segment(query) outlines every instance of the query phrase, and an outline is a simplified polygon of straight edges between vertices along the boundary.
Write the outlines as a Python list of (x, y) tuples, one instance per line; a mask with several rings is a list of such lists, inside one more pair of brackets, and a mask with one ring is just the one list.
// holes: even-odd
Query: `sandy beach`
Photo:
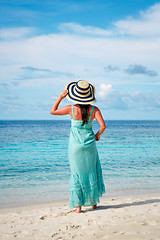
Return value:
[(44, 239), (44, 240), (53, 239), (74, 239), (78, 240), (85, 239), (89, 240), (100, 239), (119, 240), (123, 239), (130, 240), (137, 240), (141, 239), (148, 240), (160, 240), (160, 194), (144, 194), (144, 195), (116, 197), (100, 197), (100, 203), (95, 211), (88, 207), (82, 207), (82, 213), (78, 214), (71, 211), (75, 210), (68, 207), (68, 200), (49, 203), (39, 204), (35, 204), (24, 206), (0, 209), (0, 239), (4, 240), (9, 239), (21, 239), (30, 240), (35, 239), (39, 240)]

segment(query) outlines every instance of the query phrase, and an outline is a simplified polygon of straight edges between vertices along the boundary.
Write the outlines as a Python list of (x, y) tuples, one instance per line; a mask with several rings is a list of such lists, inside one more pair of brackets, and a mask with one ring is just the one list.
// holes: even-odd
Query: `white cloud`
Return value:
[[(147, 39), (138, 40), (123, 38), (124, 39), (115, 38), (93, 37), (72, 35), (66, 34), (50, 34), (33, 37), (0, 42), (0, 70), (1, 74), (0, 79), (1, 87), (31, 87), (37, 85), (43, 85), (56, 83), (60, 85), (64, 84), (68, 81), (81, 79), (82, 78), (92, 82), (93, 84), (97, 85), (102, 82), (104, 82), (108, 74), (112, 74), (112, 83), (124, 84), (133, 84), (134, 79), (134, 84), (139, 82), (139, 76), (131, 75), (129, 76), (121, 71), (113, 71), (109, 73), (105, 72), (103, 67), (109, 65), (114, 66), (118, 65), (120, 69), (125, 69), (130, 64), (140, 64), (147, 67), (147, 69), (152, 69), (159, 75), (160, 49), (160, 42), (155, 37), (155, 41), (151, 41)], [(26, 72), (21, 68), (25, 66), (32, 66), (36, 69), (50, 69), (50, 73), (39, 71)], [(147, 75), (144, 76), (141, 74), (140, 82), (144, 78), (143, 83), (148, 83)], [(159, 82), (158, 75), (149, 81)], [(72, 75), (66, 74), (57, 74), (51, 77), (52, 73), (72, 73)], [(87, 67), (88, 71), (84, 71)], [(26, 80), (30, 78), (30, 82)], [(24, 82), (19, 80), (24, 79)], [(129, 80), (130, 77), (133, 80)]]
[[(158, 92), (156, 84), (159, 84), (160, 41), (159, 36), (159, 30), (151, 32), (150, 36), (143, 38), (144, 34), (149, 34), (150, 29), (146, 30), (143, 24), (151, 23), (154, 30), (154, 22), (159, 23), (159, 5), (155, 5), (142, 13), (139, 19), (133, 19), (129, 33), (129, 20), (123, 20), (123, 24), (119, 25), (120, 21), (117, 22), (116, 29), (107, 30), (89, 26), (83, 26), (79, 24), (69, 23), (59, 25), (61, 32), (56, 34), (48, 34), (31, 37), (32, 29), (25, 28), (1, 29), (0, 34), (4, 41), (0, 41), (0, 86), (8, 91), (18, 91), (24, 93), (27, 89), (35, 91), (38, 85), (38, 90), (32, 94), (40, 100), (46, 89), (46, 95), (48, 98), (48, 92), (52, 90), (52, 95), (56, 95), (65, 85), (69, 81), (81, 79), (85, 79), (94, 84), (98, 90), (97, 92), (101, 106), (107, 109), (120, 109), (124, 110), (131, 109), (158, 109), (160, 100), (158, 95), (150, 93), (153, 91)], [(141, 87), (141, 92), (134, 91), (130, 92), (126, 91), (116, 91), (112, 86), (125, 86), (125, 89), (130, 89), (136, 84)], [(122, 70), (127, 68), (127, 66), (133, 66), (129, 71), (133, 75), (124, 73)], [(141, 35), (140, 30), (135, 31), (136, 25), (144, 28)], [(137, 63), (141, 68), (141, 75), (137, 73)], [(143, 94), (143, 86), (151, 92)], [(115, 36), (122, 32), (124, 37)], [(106, 78), (111, 80), (109, 84), (106, 83)], [(153, 72), (157, 73), (154, 77), (150, 76)], [(123, 29), (123, 25), (128, 27)], [(20, 97), (19, 101), (21, 102), (22, 97)], [(136, 39), (133, 35), (137, 35)], [(131, 35), (128, 38), (127, 34)], [(105, 70), (105, 66), (108, 66)]]
[[(0, 29), (0, 36), (9, 39), (0, 42), (0, 56), (4, 56), (0, 60), (0, 64), (7, 66), (8, 65), (10, 70), (14, 65), (15, 68), (19, 68), (23, 66), (34, 66), (35, 68), (50, 69), (53, 71), (72, 72), (75, 76), (84, 74), (88, 77), (90, 73), (88, 70), (88, 75), (81, 69), (92, 69), (92, 76), (95, 76), (96, 71), (106, 66), (118, 66), (122, 69), (129, 64), (140, 64), (148, 67), (146, 69), (159, 69), (160, 53), (160, 42), (159, 37), (155, 35), (151, 38), (134, 38), (125, 36), (121, 38), (115, 36), (116, 31), (118, 33), (123, 29), (119, 25), (120, 22), (126, 23), (128, 27), (124, 32), (124, 34), (128, 34), (128, 28), (131, 29), (131, 35), (132, 33), (132, 26), (130, 28), (128, 20), (125, 20), (116, 22), (117, 26), (117, 29), (108, 30), (90, 26), (84, 26), (74, 23), (68, 23), (60, 24), (59, 27), (65, 33), (42, 35), (28, 38), (26, 34), (31, 33), (33, 29), (27, 28), (20, 28)], [(158, 13), (160, 13), (160, 4), (156, 4), (141, 14), (141, 19), (132, 19), (134, 27), (137, 28), (146, 21), (147, 25), (149, 20), (153, 29), (154, 27), (153, 21), (159, 23)], [(1, 68), (1, 79), (3, 76), (3, 72), (8, 75), (8, 69), (5, 68), (4, 72)], [(14, 73), (9, 74), (14, 77)], [(17, 75), (17, 69), (14, 71)], [(156, 32), (160, 31), (160, 27)], [(108, 36), (112, 34), (114, 34), (114, 36)], [(19, 35), (20, 39), (16, 39)], [(5, 75), (3, 79), (7, 79)], [(113, 72), (116, 74), (117, 70)]]
[(108, 109), (106, 110), (113, 109), (126, 110), (128, 109), (128, 105), (123, 100), (121, 96), (118, 92), (114, 90), (112, 85), (111, 84), (101, 83), (99, 86), (98, 96), (98, 100), (101, 104), (102, 107), (103, 105), (103, 109)]
[(0, 39), (10, 39), (12, 40), (16, 38), (22, 38), (27, 36), (33, 33), (33, 28), (25, 27), (19, 27), (15, 28), (1, 28), (0, 31)]
[(116, 91), (111, 84), (109, 84), (101, 83), (99, 87), (98, 96), (101, 103), (104, 109), (108, 109), (131, 110), (135, 109), (138, 110), (145, 111), (159, 109), (160, 107), (160, 94), (145, 93), (145, 94), (140, 91), (126, 92)]
[(145, 111), (150, 110), (148, 111), (157, 109), (157, 111), (160, 107), (160, 94), (158, 94), (146, 93), (146, 94), (139, 91), (135, 91), (137, 92), (129, 92), (125, 94), (123, 92), (122, 97), (125, 102), (127, 102), (128, 107), (132, 109), (136, 109)]
[(126, 34), (138, 36), (150, 36), (148, 37), (156, 36), (160, 36), (160, 3), (157, 3), (145, 11), (142, 11), (141, 10), (139, 19), (135, 19), (131, 17), (130, 17), (127, 19), (118, 21), (114, 23), (114, 27), (115, 26), (118, 33), (126, 35)]
[(105, 97), (113, 92), (113, 89), (111, 84), (109, 84), (101, 83), (99, 87), (98, 95), (103, 98), (104, 97)]
[(94, 36), (104, 37), (113, 36), (111, 37), (122, 35), (130, 35), (142, 37), (144, 36), (151, 37), (156, 36), (160, 36), (160, 3), (157, 3), (146, 10), (144, 11), (140, 11), (139, 16), (138, 18), (134, 18), (130, 16), (126, 19), (121, 20), (112, 23), (112, 27), (109, 29), (102, 29), (97, 27), (91, 26), (82, 26), (81, 24), (72, 22), (65, 23), (61, 23), (58, 28), (61, 32), (70, 34)]
[(67, 33), (77, 34), (81, 35), (85, 35), (102, 36), (109, 36), (113, 34), (111, 31), (103, 29), (97, 27), (87, 26), (83, 26), (80, 24), (71, 22), (69, 23), (64, 23), (60, 24), (58, 28), (59, 28), (60, 31)]

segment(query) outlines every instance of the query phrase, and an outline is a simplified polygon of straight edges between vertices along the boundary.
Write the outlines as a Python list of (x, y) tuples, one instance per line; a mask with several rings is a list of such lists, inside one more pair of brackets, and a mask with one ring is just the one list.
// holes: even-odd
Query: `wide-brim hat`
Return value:
[(95, 93), (95, 88), (93, 84), (86, 82), (88, 81), (82, 80), (78, 80), (80, 81), (72, 81), (68, 83), (65, 87), (68, 91), (68, 93), (66, 97), (69, 101), (80, 104), (90, 104), (96, 102)]

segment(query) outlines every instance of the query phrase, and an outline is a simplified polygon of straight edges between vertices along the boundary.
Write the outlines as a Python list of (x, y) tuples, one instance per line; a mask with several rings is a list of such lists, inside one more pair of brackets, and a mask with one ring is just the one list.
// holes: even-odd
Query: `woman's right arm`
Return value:
[(54, 102), (52, 107), (50, 111), (50, 114), (55, 115), (63, 115), (70, 114), (72, 117), (72, 114), (71, 105), (68, 105), (62, 108), (57, 109), (59, 108), (58, 107), (62, 99), (66, 97), (68, 93), (68, 90), (63, 90), (65, 91), (62, 91), (56, 101)]
[(95, 118), (99, 124), (100, 125), (100, 129), (99, 130), (95, 135), (96, 141), (99, 141), (100, 139), (100, 135), (104, 132), (106, 128), (106, 124), (105, 124), (104, 120), (100, 111), (96, 106), (95, 108)]

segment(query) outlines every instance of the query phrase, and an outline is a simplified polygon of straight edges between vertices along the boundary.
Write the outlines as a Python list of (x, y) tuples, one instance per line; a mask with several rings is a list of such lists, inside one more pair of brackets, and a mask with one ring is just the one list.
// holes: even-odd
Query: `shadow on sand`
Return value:
[[(117, 208), (122, 208), (126, 207), (135, 206), (149, 204), (156, 203), (160, 202), (160, 199), (149, 199), (151, 200), (140, 201), (128, 203), (126, 203), (115, 205), (103, 205), (97, 206), (96, 210), (100, 210), (109, 209), (114, 208), (112, 209)], [(96, 211), (92, 209), (87, 209), (89, 210), (83, 210), (83, 212), (92, 211)]]
[(132, 206), (142, 205), (154, 203), (160, 202), (160, 199), (152, 199), (150, 200), (140, 201), (128, 203), (125, 203), (116, 205), (112, 205), (106, 206), (108, 205), (104, 206), (97, 206), (97, 210), (107, 209), (112, 208), (120, 208)]

